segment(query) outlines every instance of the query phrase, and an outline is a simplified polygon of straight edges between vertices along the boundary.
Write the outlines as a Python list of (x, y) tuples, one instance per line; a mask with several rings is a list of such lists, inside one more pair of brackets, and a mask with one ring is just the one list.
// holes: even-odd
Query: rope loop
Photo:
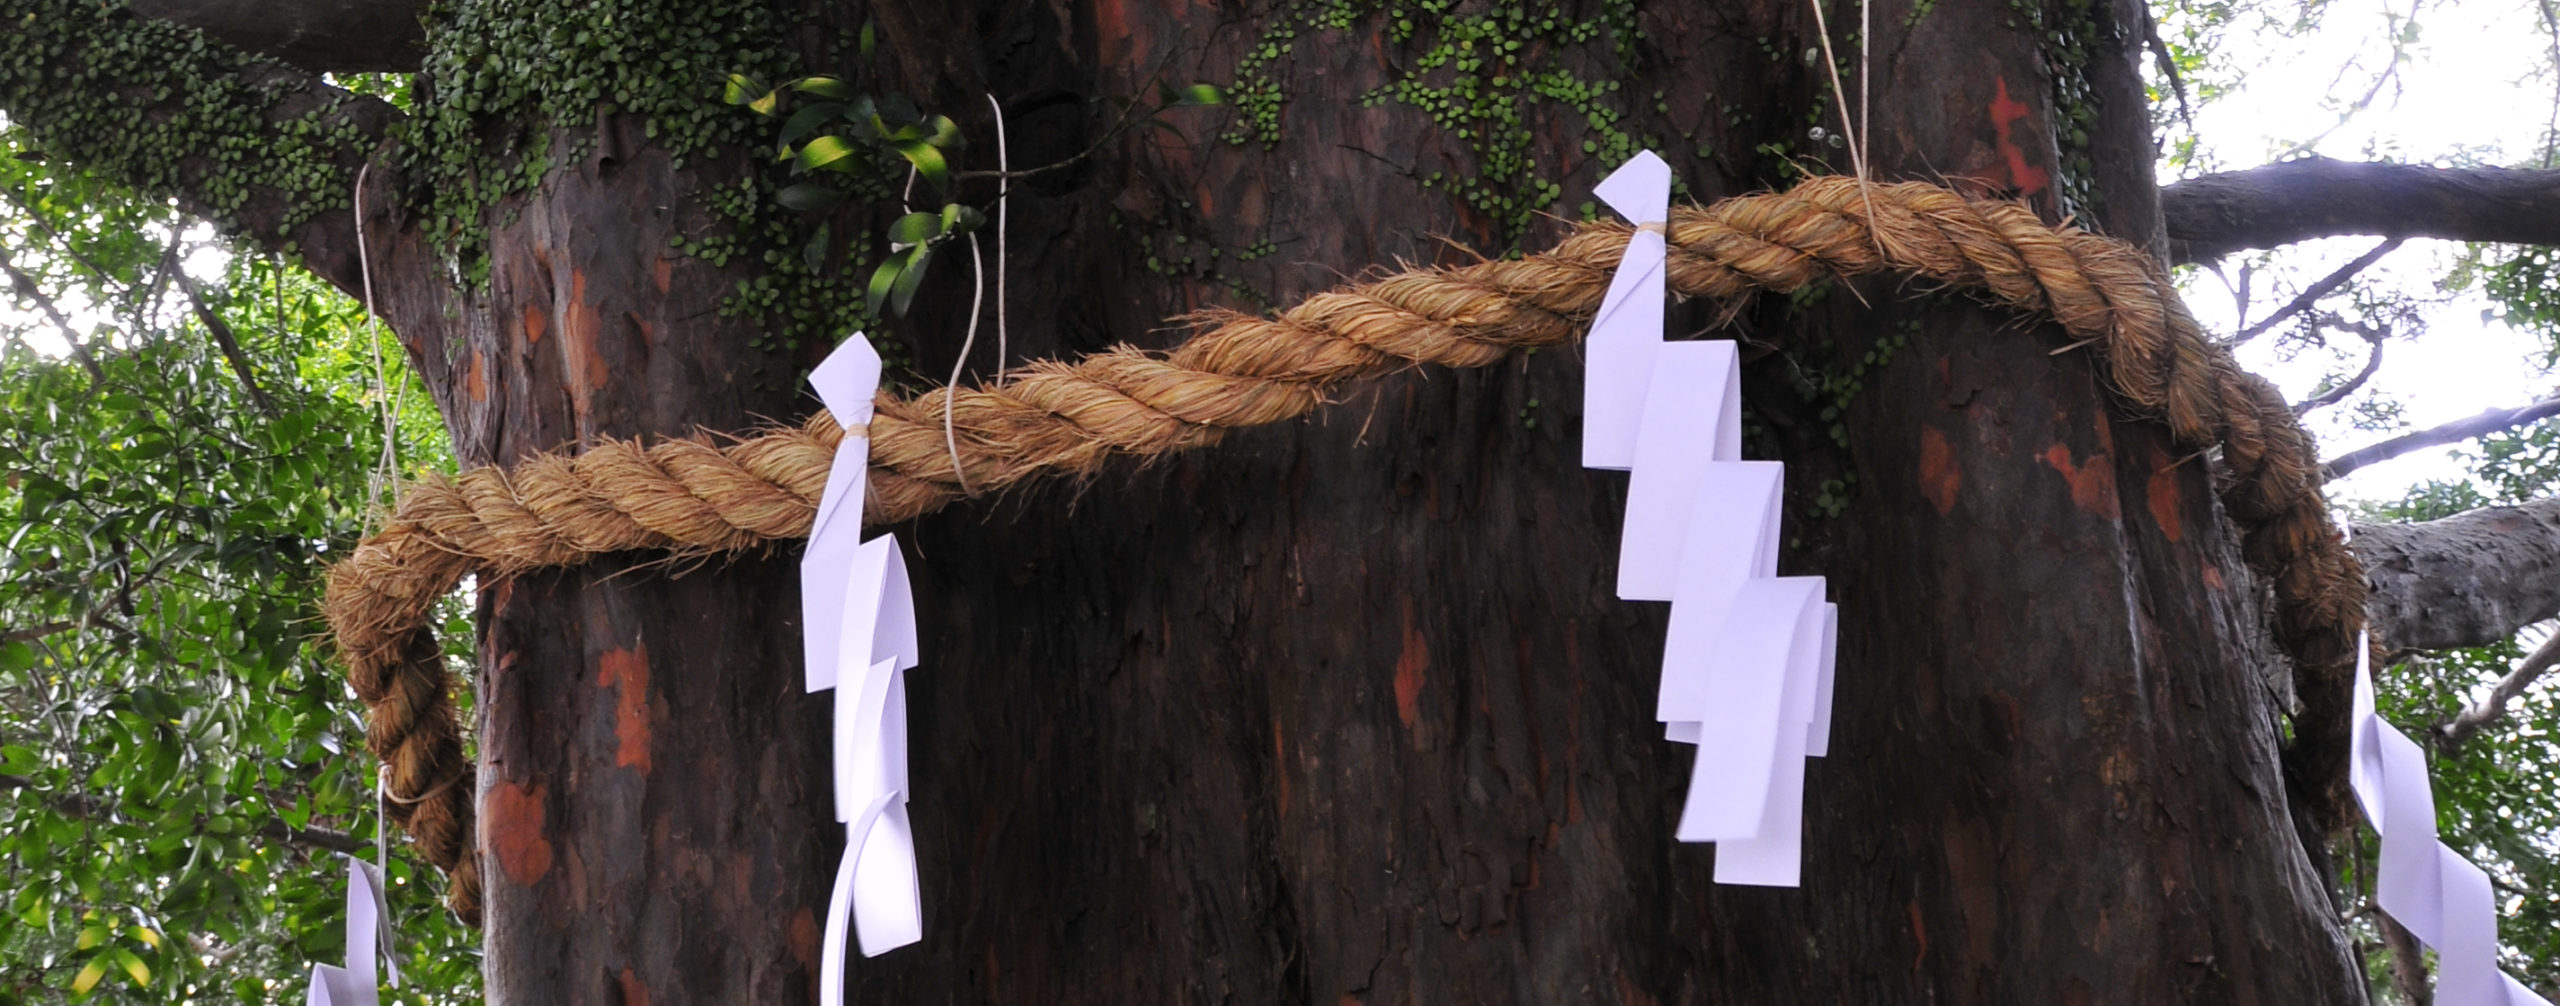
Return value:
[[(2321, 499), (2313, 443), (2282, 398), (2198, 330), (2158, 264), (2132, 245), (2046, 224), (2018, 203), (1974, 199), (1929, 183), (1872, 184), (1833, 175), (1791, 189), (1676, 209), (1660, 230), (1670, 247), (1665, 276), (1673, 292), (1738, 310), (1750, 297), (1860, 275), (1891, 274), (1968, 292), (2005, 309), (2057, 323), (2070, 345), (2094, 347), (2099, 370), (2129, 415), (2164, 422), (2184, 453), (2220, 452), (2217, 492), (2239, 531), (2247, 564), (2274, 589), (2273, 633), (2297, 668), (2296, 770), (2316, 783), (2312, 809), (2332, 828), (2346, 820), (2345, 773), (2353, 644), (2368, 586)], [(1338, 385), (1426, 364), (1482, 367), (1524, 348), (1579, 339), (1636, 227), (1600, 221), (1580, 225), (1552, 250), (1518, 259), (1415, 269), (1318, 294), (1272, 318), (1200, 314), (1192, 338), (1162, 355), (1121, 345), (1074, 362), (1037, 362), (993, 387), (937, 388), (911, 400), (882, 393), (871, 424), (868, 521), (888, 525), (1038, 478), (1091, 476), (1113, 458), (1149, 458), (1215, 443), (1226, 428), (1295, 420), (1331, 400)], [(800, 425), (733, 441), (610, 442), (574, 458), (554, 455), (409, 486), (388, 523), (330, 571), (325, 611), (358, 692), (373, 707), (368, 744), (412, 785), (443, 777), (400, 815), (430, 861), (456, 874), (448, 903), (476, 922), (479, 886), (469, 769), (428, 618), (432, 605), (468, 574), (503, 576), (620, 551), (659, 551), (682, 559), (735, 552), (806, 535), (843, 429), (823, 412)]]

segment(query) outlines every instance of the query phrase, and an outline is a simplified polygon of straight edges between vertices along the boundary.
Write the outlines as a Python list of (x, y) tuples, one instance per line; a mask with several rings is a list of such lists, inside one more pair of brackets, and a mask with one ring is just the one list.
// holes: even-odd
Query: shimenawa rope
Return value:
[[(2045, 225), (2029, 209), (1921, 183), (1875, 184), (1824, 176), (1789, 190), (1676, 209), (1668, 227), (1670, 289), (1737, 308), (1754, 293), (1791, 291), (1828, 279), (1894, 272), (1978, 294), (2025, 315), (2050, 318), (2098, 356), (2100, 371), (2132, 414), (2165, 422), (2182, 450), (2219, 452), (2216, 492), (2240, 531), (2247, 563), (2274, 588), (2274, 637), (2298, 668), (2296, 739), (2321, 812), (2334, 825), (2342, 813), (2350, 671), (2366, 584), (2319, 496), (2313, 445), (2278, 392), (2202, 335), (2155, 262), (2122, 241)], [(1459, 267), (1415, 269), (1319, 293), (1273, 318), (1209, 315), (1191, 339), (1161, 355), (1123, 345), (1075, 362), (1036, 362), (995, 386), (880, 397), (872, 426), (869, 521), (891, 524), (941, 508), (971, 490), (992, 493), (1037, 477), (1088, 477), (1114, 456), (1151, 457), (1215, 443), (1225, 429), (1295, 419), (1325, 403), (1338, 385), (1423, 364), (1471, 368), (1579, 337), (1634, 229), (1606, 222), (1582, 225), (1550, 252)], [(426, 797), (393, 811), (428, 859), (452, 874), (449, 904), (466, 919), (478, 919), (480, 872), (473, 837), (474, 792), (428, 611), (468, 573), (491, 579), (583, 562), (601, 553), (651, 550), (688, 558), (736, 552), (806, 535), (841, 431), (823, 412), (800, 426), (718, 443), (703, 435), (648, 444), (623, 441), (412, 484), (385, 526), (331, 571), (325, 609), (356, 692), (370, 706), (369, 747), (388, 764), (397, 791)], [(946, 413), (957, 450), (944, 441)]]

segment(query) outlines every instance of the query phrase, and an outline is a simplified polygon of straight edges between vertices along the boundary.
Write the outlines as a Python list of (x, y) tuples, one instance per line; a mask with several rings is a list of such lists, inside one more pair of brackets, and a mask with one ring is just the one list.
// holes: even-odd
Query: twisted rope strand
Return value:
[[(2181, 450), (2220, 452), (2215, 490), (2241, 532), (2244, 558), (2275, 590), (2274, 637), (2297, 666), (2297, 757), (2327, 823), (2341, 821), (2351, 646), (2367, 586), (2320, 498), (2313, 445), (2280, 395), (2201, 334), (2156, 263), (2132, 246), (2084, 232), (2051, 228), (2018, 204), (1971, 199), (1923, 182), (1874, 186), (1838, 176), (1672, 213), (1666, 276), (1673, 291), (1738, 309), (1753, 295), (1888, 271), (1975, 293), (2025, 315), (2050, 318), (2097, 355), (2103, 377), (2133, 415), (2165, 422)], [(1036, 362), (997, 387), (933, 390), (911, 400), (882, 394), (871, 425), (869, 521), (903, 522), (975, 492), (997, 492), (1038, 477), (1089, 477), (1114, 457), (1148, 458), (1216, 443), (1225, 429), (1293, 420), (1326, 403), (1339, 385), (1423, 364), (1470, 368), (1580, 337), (1633, 230), (1622, 223), (1591, 223), (1543, 254), (1449, 268), (1418, 268), (1317, 294), (1272, 319), (1217, 312), (1195, 317), (1196, 335), (1160, 356), (1123, 345), (1073, 363)], [(499, 577), (581, 563), (599, 553), (648, 550), (686, 557), (732, 553), (807, 534), (841, 430), (824, 412), (801, 425), (719, 445), (704, 439), (607, 443), (573, 457), (553, 455), (411, 485), (387, 525), (331, 570), (325, 609), (358, 695), (372, 707), (368, 745), (389, 767), (395, 791), (429, 795), (393, 812), (430, 861), (452, 873), (449, 905), (476, 923), (481, 882), (472, 829), (476, 784), (430, 788), (469, 772), (428, 610), (466, 574)]]

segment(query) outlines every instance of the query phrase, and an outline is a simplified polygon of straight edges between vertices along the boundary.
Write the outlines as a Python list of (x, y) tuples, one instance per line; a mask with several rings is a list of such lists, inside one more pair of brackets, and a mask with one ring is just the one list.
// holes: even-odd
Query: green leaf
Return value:
[(741, 73), (731, 73), (724, 84), (723, 99), (726, 104), (742, 105), (761, 115), (772, 115), (779, 100), (778, 92), (749, 75)]
[(851, 165), (837, 166), (855, 153), (855, 145), (839, 136), (830, 135), (814, 138), (800, 148), (796, 156), (796, 165), (803, 170), (827, 169), (834, 165), (833, 170), (848, 170)]
[(855, 91), (847, 84), (837, 77), (820, 75), (803, 78), (793, 84), (794, 89), (839, 101), (846, 101), (854, 97)]
[(882, 316), (884, 308), (914, 249), (892, 253), (875, 270), (866, 288), (866, 311), (875, 316)]
[(830, 119), (842, 115), (848, 106), (839, 102), (818, 102), (804, 106), (791, 115), (778, 135), (778, 142), (787, 145), (794, 143), (813, 132)]
[(893, 314), (902, 317), (906, 315), (913, 297), (924, 277), (932, 252), (932, 246), (924, 245), (911, 250), (911, 261), (899, 274), (890, 295), (890, 308)]
[(1224, 91), (1215, 85), (1204, 83), (1196, 83), (1177, 88), (1166, 84), (1159, 89), (1167, 107), (1196, 107), (1221, 106), (1227, 103)]
[(803, 212), (821, 212), (832, 208), (841, 203), (843, 195), (835, 189), (814, 183), (798, 183), (785, 188), (775, 197), (784, 207)]
[(872, 59), (876, 50), (877, 35), (874, 21), (867, 16), (858, 33), (858, 53), (866, 63)]
[(941, 151), (930, 144), (918, 141), (904, 141), (896, 144), (895, 149), (910, 162), (921, 175), (938, 191), (948, 192), (950, 185), (949, 169)]
[(91, 960), (75, 975), (70, 990), (77, 996), (84, 997), (94, 989), (106, 973), (106, 963), (102, 956)]
[(955, 123), (946, 116), (936, 115), (929, 118), (922, 124), (925, 128), (924, 141), (935, 147), (945, 149), (956, 149), (964, 144), (964, 138)]
[(942, 234), (944, 228), (943, 219), (934, 213), (917, 212), (901, 216), (889, 226), (887, 233), (893, 250), (904, 251), (907, 247), (922, 245)]
[(127, 949), (119, 947), (111, 951), (111, 955), (136, 986), (148, 986), (152, 976), (151, 970), (139, 956)]

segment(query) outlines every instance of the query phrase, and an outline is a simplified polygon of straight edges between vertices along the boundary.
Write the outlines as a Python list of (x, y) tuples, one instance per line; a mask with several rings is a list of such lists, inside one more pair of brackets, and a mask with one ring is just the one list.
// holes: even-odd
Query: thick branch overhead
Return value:
[(298, 250), (315, 271), (345, 289), (354, 282), (353, 221), (347, 209), (356, 172), (374, 154), (398, 114), (387, 102), (351, 94), (305, 72), (245, 52), (189, 28), (135, 17), (120, 7), (79, 0), (0, 0), (0, 18), (13, 27), (0, 37), (0, 111), (35, 140), (36, 155), (66, 160), (147, 193), (174, 197), (181, 206), (271, 250)]
[(2366, 611), (2377, 639), (2394, 650), (2430, 650), (2489, 645), (2506, 639), (2520, 628), (2560, 613), (2560, 498), (2510, 507), (2489, 507), (2430, 522), (2357, 525), (2351, 547), (2365, 566), (2372, 589)]
[(2236, 251), (2273, 247), (2315, 238), (2345, 235), (2560, 245), (2560, 172), (2483, 168), (2446, 169), (2419, 165), (2346, 162), (2313, 156), (2235, 172), (2210, 174), (2164, 187), (2161, 204), (2176, 261), (2210, 261)]
[(421, 0), (130, 0), (129, 9), (137, 15), (195, 28), (232, 45), (317, 72), (410, 72), (423, 62), (425, 43), (421, 19), (427, 5)]

